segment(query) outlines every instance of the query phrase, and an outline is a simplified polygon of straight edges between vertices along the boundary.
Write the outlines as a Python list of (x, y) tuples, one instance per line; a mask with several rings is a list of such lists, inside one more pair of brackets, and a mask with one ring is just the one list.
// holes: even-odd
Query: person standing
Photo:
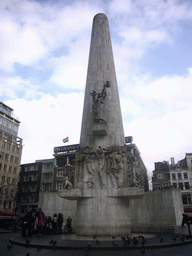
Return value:
[(60, 212), (58, 215), (57, 221), (58, 225), (58, 233), (61, 234), (62, 232), (63, 216)]
[(67, 218), (67, 222), (66, 226), (68, 229), (68, 230), (69, 235), (72, 231), (72, 220), (70, 216)]

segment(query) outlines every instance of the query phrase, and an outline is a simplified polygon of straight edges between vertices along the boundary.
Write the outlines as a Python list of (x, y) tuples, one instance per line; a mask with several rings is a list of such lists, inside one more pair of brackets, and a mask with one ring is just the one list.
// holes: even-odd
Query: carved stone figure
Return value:
[[(93, 177), (95, 173), (95, 155), (93, 154), (89, 155), (86, 155), (85, 158), (85, 170), (88, 172), (85, 174), (85, 178), (87, 182), (94, 184), (93, 179)], [(88, 174), (88, 178), (87, 176)]]
[(101, 92), (97, 94), (97, 92), (93, 90), (93, 92), (89, 94), (92, 96), (93, 102), (93, 107), (92, 105), (94, 116), (94, 122), (98, 123), (102, 123), (105, 122), (104, 104), (104, 101), (107, 95), (106, 88), (106, 87), (110, 87), (109, 81), (107, 81), (103, 88)]
[(104, 162), (104, 154), (103, 150), (99, 145), (99, 149), (97, 149), (96, 154), (97, 152), (98, 164), (98, 174), (100, 182), (101, 187), (104, 187), (105, 185), (103, 180), (103, 176)]
[(122, 153), (121, 155), (121, 152), (115, 152), (115, 151), (108, 155), (108, 172), (107, 172), (110, 178), (113, 187), (114, 185), (115, 187), (114, 178), (115, 178), (117, 185), (117, 187), (121, 187), (122, 185), (122, 173), (124, 162), (124, 158), (123, 160), (124, 154)]
[(142, 182), (141, 170), (140, 169), (139, 163), (138, 159), (139, 161), (138, 157), (131, 155), (130, 157), (130, 161), (132, 164), (132, 180), (131, 185), (132, 187), (136, 187), (141, 186)]
[(72, 183), (70, 182), (67, 176), (66, 177), (65, 182), (64, 189), (69, 189), (73, 187)]

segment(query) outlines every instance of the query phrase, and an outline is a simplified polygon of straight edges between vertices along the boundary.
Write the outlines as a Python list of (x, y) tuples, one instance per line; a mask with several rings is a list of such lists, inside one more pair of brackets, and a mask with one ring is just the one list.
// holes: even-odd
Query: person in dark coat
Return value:
[(22, 228), (22, 237), (26, 237), (26, 233), (28, 228), (28, 222), (29, 212), (25, 213), (24, 217), (23, 217), (21, 226)]
[(180, 225), (185, 226), (183, 225), (187, 224), (188, 220), (188, 218), (187, 214), (184, 214), (183, 212), (182, 217), (183, 215), (182, 224)]
[(67, 222), (66, 226), (68, 229), (68, 233), (71, 233), (72, 231), (72, 220), (70, 216), (67, 218)]
[(60, 213), (59, 212), (57, 220), (58, 228), (58, 233), (61, 234), (62, 232), (63, 219), (63, 215)]

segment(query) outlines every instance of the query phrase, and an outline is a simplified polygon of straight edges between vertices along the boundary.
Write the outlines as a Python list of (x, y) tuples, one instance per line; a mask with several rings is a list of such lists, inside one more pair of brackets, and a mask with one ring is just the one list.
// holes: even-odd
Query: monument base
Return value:
[(77, 206), (76, 221), (75, 230), (77, 235), (88, 236), (96, 235), (101, 236), (118, 236), (129, 235), (131, 232), (131, 228), (129, 199), (139, 198), (143, 197), (144, 193), (143, 189), (133, 188), (121, 188), (117, 189), (74, 189), (64, 190), (60, 192), (59, 196), (69, 200), (77, 200)]

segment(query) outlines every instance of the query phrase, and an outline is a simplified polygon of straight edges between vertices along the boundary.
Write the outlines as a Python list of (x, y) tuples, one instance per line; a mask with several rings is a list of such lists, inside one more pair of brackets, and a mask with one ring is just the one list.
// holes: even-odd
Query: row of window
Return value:
[(7, 143), (4, 141), (2, 143), (2, 148), (6, 148), (6, 144), (7, 144), (7, 150), (12, 150), (12, 152), (15, 152), (19, 154), (20, 148), (15, 146), (16, 145), (12, 145), (12, 148), (10, 143)]
[(42, 176), (43, 174), (42, 178), (43, 180), (47, 180), (52, 179), (53, 175), (53, 173), (43, 173)]
[(16, 157), (14, 158), (13, 154), (12, 156), (11, 154), (9, 158), (9, 154), (6, 153), (5, 155), (3, 152), (0, 152), (0, 159), (4, 159), (4, 154), (5, 156), (5, 160), (8, 161), (10, 160), (10, 162), (13, 162), (17, 164), (18, 163), (18, 159), (20, 158)]
[(24, 186), (20, 188), (20, 192), (36, 192), (37, 190), (37, 185), (32, 185), (34, 186), (25, 186), (27, 187)]
[(35, 202), (36, 200), (36, 196), (22, 196), (24, 197), (20, 197), (20, 201), (23, 202)]
[(167, 182), (163, 182), (162, 184), (160, 183), (154, 183), (154, 190), (159, 190), (160, 189), (169, 187), (169, 183)]
[(44, 163), (43, 165), (43, 169), (46, 170), (52, 169), (53, 167), (53, 162), (47, 162), (49, 163)]
[(52, 189), (53, 185), (52, 183), (44, 183), (46, 184), (42, 184), (42, 187), (43, 191), (50, 190)]
[[(12, 173), (13, 170), (13, 174), (17, 174), (17, 169), (15, 166), (14, 168), (11, 166), (4, 165), (3, 167), (3, 171), (6, 172), (8, 171), (8, 173)], [(0, 162), (0, 172), (2, 169), (2, 165)]]
[(8, 195), (13, 196), (14, 194), (14, 190), (12, 189), (9, 190), (9, 188), (6, 188), (0, 187), (0, 195)]
[(39, 164), (34, 164), (36, 165), (29, 165), (24, 167), (24, 170), (25, 172), (30, 171), (38, 170), (39, 166)]
[(16, 178), (12, 178), (11, 180), (11, 177), (7, 177), (7, 180), (5, 176), (2, 176), (2, 182), (4, 183), (6, 180), (7, 184), (15, 184), (16, 180)]
[(172, 186), (176, 188), (180, 188), (182, 190), (190, 190), (190, 187), (189, 182), (183, 182), (185, 183), (181, 182), (178, 183), (174, 182), (176, 183), (172, 183)]
[(57, 177), (61, 177), (66, 176), (66, 169), (59, 169), (57, 172)]
[(177, 180), (188, 179), (188, 173), (171, 173), (171, 176), (172, 180)]
[(8, 128), (11, 129), (12, 129), (17, 132), (18, 130), (18, 125), (7, 119), (3, 117), (0, 117), (0, 125), (4, 125), (3, 126)]
[(28, 175), (23, 175), (23, 181), (26, 182), (36, 181), (37, 179), (37, 173), (33, 174), (32, 176), (32, 174)]
[[(12, 202), (10, 201), (4, 201), (3, 204), (3, 208), (6, 209), (12, 209)], [(0, 207), (1, 205), (1, 199), (0, 201)]]

